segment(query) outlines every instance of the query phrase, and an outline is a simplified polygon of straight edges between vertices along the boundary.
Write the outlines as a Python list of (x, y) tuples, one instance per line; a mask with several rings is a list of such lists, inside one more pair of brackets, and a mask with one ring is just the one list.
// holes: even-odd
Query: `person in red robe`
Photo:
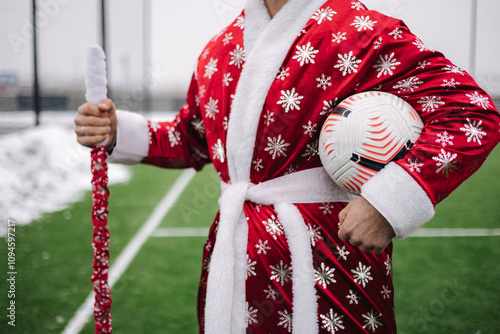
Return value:
[[(360, 2), (353, 0), (249, 0), (244, 11), (233, 22), (210, 41), (200, 56), (187, 95), (187, 102), (172, 122), (150, 122), (138, 114), (116, 110), (111, 100), (104, 100), (97, 108), (87, 104), (81, 106), (75, 120), (78, 142), (91, 147), (109, 135), (113, 145), (110, 161), (130, 164), (145, 163), (167, 168), (200, 168), (211, 162), (221, 179), (220, 209), (210, 230), (204, 250), (198, 302), (200, 333), (396, 333), (392, 276), (392, 239), (407, 237), (434, 216), (434, 207), (477, 170), (500, 139), (500, 117), (491, 99), (466, 72), (453, 64), (440, 53), (429, 49), (403, 22), (368, 9)], [(347, 193), (331, 182), (322, 167), (318, 154), (319, 131), (330, 110), (347, 97), (363, 91), (382, 91), (402, 97), (419, 113), (424, 123), (422, 135), (403, 159), (390, 163), (363, 186), (359, 197)]]

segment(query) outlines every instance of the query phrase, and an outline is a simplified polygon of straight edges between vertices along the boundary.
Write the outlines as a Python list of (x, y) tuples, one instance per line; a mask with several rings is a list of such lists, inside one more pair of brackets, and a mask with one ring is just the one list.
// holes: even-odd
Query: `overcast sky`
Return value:
[[(153, 74), (152, 86), (157, 93), (166, 89), (186, 90), (196, 59), (206, 42), (235, 18), (244, 6), (245, 0), (152, 0), (152, 63), (148, 71)], [(39, 22), (40, 75), (43, 86), (63, 87), (74, 85), (83, 85), (83, 75), (87, 46), (100, 42), (99, 31), (100, 0), (39, 0), (40, 17)], [(402, 19), (426, 44), (429, 48), (441, 51), (457, 65), (470, 71), (471, 0), (363, 0), (368, 7)], [(142, 0), (108, 0), (108, 31), (111, 84), (133, 91), (139, 89), (143, 73), (142, 58)], [(0, 0), (0, 73), (17, 72), (21, 81), (30, 83), (31, 79), (31, 65), (30, 0)], [(476, 78), (490, 94), (500, 96), (500, 63), (497, 58), (500, 53), (500, 19), (500, 0), (478, 0), (478, 14)]]

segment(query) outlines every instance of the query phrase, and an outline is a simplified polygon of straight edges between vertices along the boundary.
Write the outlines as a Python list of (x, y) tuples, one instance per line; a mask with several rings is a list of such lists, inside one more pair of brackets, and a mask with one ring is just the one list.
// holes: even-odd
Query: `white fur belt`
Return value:
[(211, 259), (208, 278), (205, 312), (205, 334), (245, 333), (247, 324), (246, 314), (247, 310), (245, 292), (246, 268), (247, 260), (246, 256), (248, 233), (248, 226), (243, 210), (244, 201), (249, 201), (259, 204), (274, 205), (278, 218), (283, 226), (290, 250), (292, 268), (297, 268), (292, 272), (293, 289), (293, 333), (318, 333), (317, 306), (312, 251), (307, 228), (301, 214), (294, 203), (348, 202), (357, 197), (344, 191), (333, 183), (322, 167), (319, 167), (286, 175), (257, 184), (242, 182), (231, 184), (221, 183), (222, 194), (219, 200), (220, 208), (220, 218), (216, 241)]

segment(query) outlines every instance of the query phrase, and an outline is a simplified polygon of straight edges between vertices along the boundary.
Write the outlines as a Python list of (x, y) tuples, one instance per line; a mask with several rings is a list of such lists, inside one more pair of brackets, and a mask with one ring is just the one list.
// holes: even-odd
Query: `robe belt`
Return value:
[(245, 289), (247, 257), (248, 225), (243, 209), (245, 201), (266, 205), (274, 205), (278, 218), (284, 229), (291, 255), (292, 276), (293, 310), (292, 325), (294, 334), (309, 334), (318, 332), (317, 307), (313, 261), (308, 229), (300, 212), (293, 203), (348, 202), (357, 197), (344, 191), (332, 182), (322, 166), (282, 176), (257, 184), (253, 184), (249, 182), (221, 183), (222, 193), (219, 200), (220, 214), (216, 240), (210, 262), (207, 285), (207, 292), (205, 310), (205, 334), (245, 333), (247, 324), (247, 309)]

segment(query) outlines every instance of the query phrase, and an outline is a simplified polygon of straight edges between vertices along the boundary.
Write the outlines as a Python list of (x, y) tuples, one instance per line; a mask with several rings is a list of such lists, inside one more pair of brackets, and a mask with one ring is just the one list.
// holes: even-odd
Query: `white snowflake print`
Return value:
[(225, 73), (223, 76), (223, 83), (225, 86), (229, 86), (230, 84), (233, 80), (232, 76), (231, 78), (231, 73)]
[(487, 135), (487, 133), (481, 130), (483, 129), (481, 120), (477, 121), (472, 121), (468, 118), (466, 119), (468, 123), (463, 126), (465, 127), (461, 127), (460, 130), (465, 132), (465, 134), (467, 137), (467, 142), (471, 142), (477, 143), (481, 146), (481, 139), (483, 139), (483, 137)]
[(307, 144), (303, 154), (302, 153), (301, 157), (307, 158), (308, 161), (318, 154), (319, 152), (318, 148), (319, 146), (319, 141), (317, 138), (313, 143), (309, 143)]
[(278, 137), (274, 137), (272, 138), (268, 137), (268, 142), (267, 146), (264, 150), (269, 153), (272, 157), (273, 161), (276, 157), (281, 157), (282, 155), (286, 157), (287, 156), (285, 152), (286, 152), (288, 146), (290, 146), (290, 143), (286, 143), (281, 137), (281, 133)]
[(372, 30), (373, 32), (373, 27), (376, 22), (377, 24), (377, 21), (372, 21), (369, 16), (356, 16), (354, 22), (350, 24), (350, 26), (354, 26), (358, 31), (359, 32), (366, 30)]
[(342, 41), (347, 40), (346, 36), (346, 32), (339, 32), (335, 34), (332, 33), (332, 38), (333, 36), (332, 42), (340, 44)]
[(445, 147), (448, 145), (453, 145), (453, 142), (454, 136), (447, 133), (449, 132), (445, 131), (442, 133), (438, 133), (437, 136), (436, 143), (439, 143), (443, 146), (441, 147)]
[(217, 142), (211, 147), (213, 155), (213, 160), (218, 160), (222, 163), (224, 163), (225, 159), (225, 155), (224, 148), (222, 144), (221, 139), (217, 139)]
[(353, 51), (351, 51), (347, 54), (343, 54), (345, 55), (338, 54), (339, 60), (337, 60), (337, 64), (333, 68), (338, 68), (342, 73), (344, 77), (345, 75), (353, 73), (357, 73), (357, 69), (359, 65), (362, 61), (361, 59), (356, 59), (356, 56), (353, 55)]
[(273, 122), (275, 121), (274, 116), (274, 112), (267, 110), (265, 115), (263, 116), (265, 120), (265, 125), (268, 126)]
[(319, 206), (319, 209), (323, 211), (323, 215), (328, 215), (332, 213), (334, 208), (332, 204), (325, 202), (326, 203), (321, 203), (321, 206)]
[(307, 135), (312, 138), (314, 135), (316, 133), (318, 124), (314, 124), (310, 121), (309, 120), (307, 125), (303, 125), (304, 131), (304, 135)]
[(417, 64), (417, 69), (424, 69), (428, 66), (432, 64), (431, 63), (427, 61), (423, 60), (425, 61), (419, 61)]
[(332, 86), (331, 79), (331, 77), (324, 76), (326, 75), (324, 74), (321, 75), (323, 76), (316, 78), (317, 83), (318, 81), (317, 87), (322, 89), (325, 90), (328, 88), (326, 87)]
[(402, 33), (403, 33), (401, 29), (397, 28), (396, 28), (388, 34), (390, 35), (391, 37), (392, 35), (395, 40), (399, 38), (402, 38)]
[(292, 332), (292, 314), (287, 310), (283, 311), (285, 312), (279, 311), (278, 312), (279, 316), (280, 315), (279, 319), (278, 326), (283, 326), (288, 332)]
[(318, 24), (322, 24), (321, 23), (326, 20), (331, 21), (334, 14), (336, 14), (338, 13), (329, 8), (331, 7), (327, 7), (325, 8), (321, 8), (316, 11), (312, 17), (312, 19), (316, 20)]
[(245, 60), (245, 56), (244, 49), (239, 45), (237, 45), (235, 49), (231, 52), (229, 53), (231, 57), (231, 59), (229, 63), (229, 65), (234, 65), (240, 68), (242, 64), (243, 64)]
[(420, 52), (426, 51), (430, 51), (429, 50), (423, 42), (419, 38), (415, 38), (417, 39), (411, 44), (416, 45)]
[(247, 327), (252, 324), (257, 324), (258, 322), (257, 314), (258, 310), (259, 309), (253, 308), (255, 307), (250, 306), (248, 302), (246, 302), (246, 321)]
[(375, 68), (378, 73), (377, 77), (379, 78), (383, 75), (393, 75), (393, 70), (395, 70), (397, 66), (401, 64), (401, 62), (398, 62), (396, 58), (394, 58), (394, 53), (389, 54), (391, 55), (380, 55), (379, 59), (375, 65), (372, 67)]
[(322, 112), (321, 110), (320, 115), (324, 115), (328, 113), (332, 108), (333, 110), (334, 104), (335, 106), (335, 101), (332, 100), (328, 101), (324, 100), (323, 103), (324, 106), (323, 107)]
[(487, 96), (483, 96), (476, 91), (472, 94), (466, 94), (466, 96), (470, 98), (471, 103), (481, 107), (486, 110), (487, 108), (491, 108), (492, 107), (489, 100)]
[(267, 289), (262, 290), (266, 293), (266, 299), (269, 299), (276, 300), (277, 296), (278, 298), (278, 293), (269, 283)]
[(243, 30), (245, 25), (245, 20), (243, 15), (240, 15), (237, 19), (234, 25), (233, 26), (237, 27)]
[(155, 121), (151, 121), (149, 122), (150, 128), (153, 132), (157, 132), (161, 127), (160, 123), (159, 123)]
[(426, 96), (419, 99), (418, 104), (421, 104), (424, 112), (434, 112), (436, 109), (445, 104), (445, 102), (441, 101), (442, 99), (441, 97), (433, 96)]
[(381, 321), (381, 317), (380, 313), (377, 312), (372, 309), (371, 310), (371, 311), (361, 316), (365, 319), (364, 322), (363, 328), (367, 328), (371, 330), (373, 334), (375, 331), (379, 326), (383, 326), (382, 322)]
[(393, 292), (389, 289), (389, 285), (383, 285), (382, 288), (381, 293), (384, 299), (390, 299), (391, 292)]
[(357, 293), (356, 293), (351, 290), (349, 290), (349, 294), (345, 297), (349, 300), (349, 304), (355, 304), (357, 305), (359, 301), (359, 297)]
[(254, 168), (257, 172), (261, 172), (259, 171), (265, 167), (262, 164), (262, 159), (258, 159), (253, 161)]
[(374, 50), (378, 50), (381, 46), (383, 42), (383, 38), (381, 37), (380, 37), (373, 42), (374, 46)]
[(358, 1), (355, 1), (351, 2), (351, 9), (361, 10), (365, 7)]
[[(214, 73), (218, 71), (217, 65), (218, 59), (215, 59), (211, 58), (208, 63), (209, 64), (205, 65), (205, 72), (204, 77), (209, 77), (207, 78), (211, 79)], [(201, 97), (202, 97), (201, 93), (200, 96)]]
[(215, 114), (218, 113), (219, 113), (218, 106), (218, 100), (214, 100), (214, 99), (210, 97), (209, 102), (205, 105), (205, 109), (206, 117), (215, 120)]
[(262, 254), (266, 255), (268, 250), (271, 250), (271, 248), (272, 247), (268, 246), (268, 240), (263, 241), (260, 239), (259, 238), (259, 243), (254, 246), (257, 248), (257, 253), (259, 254), (263, 253)]
[(225, 46), (230, 43), (231, 40), (233, 39), (232, 32), (228, 32), (230, 33), (226, 33), (224, 38), (223, 41), (224, 46)]
[(201, 85), (203, 86), (200, 86), (199, 90), (199, 94), (198, 92), (200, 98), (204, 98), (206, 92), (206, 88), (205, 85)]
[(312, 48), (310, 41), (306, 45), (302, 46), (296, 46), (296, 53), (294, 57), (291, 59), (295, 59), (299, 62), (300, 66), (303, 66), (304, 64), (315, 63), (314, 59), (319, 51), (320, 50), (315, 50), (313, 46)]
[(330, 309), (328, 314), (320, 315), (320, 317), (322, 321), (322, 328), (327, 330), (329, 333), (334, 334), (341, 329), (346, 329), (343, 325), (343, 320), (342, 322), (343, 315), (337, 315), (339, 314), (333, 312), (333, 309)]
[(170, 144), (171, 147), (173, 147), (179, 144), (180, 144), (181, 140), (180, 137), (180, 133), (173, 127), (167, 127), (167, 131), (168, 137)]
[(384, 260), (384, 264), (386, 268), (386, 275), (389, 276), (392, 274), (392, 260), (390, 256), (388, 255), (385, 261)]
[(284, 108), (286, 113), (287, 113), (291, 110), (296, 110), (294, 109), (300, 110), (300, 106), (301, 101), (304, 97), (305, 96), (301, 96), (295, 91), (295, 87), (290, 90), (285, 90), (287, 91), (282, 90), (281, 93), (280, 101), (276, 103), (279, 104)]
[(365, 288), (367, 283), (373, 279), (370, 272), (371, 266), (366, 266), (360, 262), (359, 262), (358, 266), (355, 270), (351, 269), (351, 272), (355, 275), (353, 275), (355, 283), (362, 285), (364, 289)]
[(452, 65), (447, 65), (442, 69), (449, 73), (454, 73), (458, 74), (465, 75), (464, 70), (456, 66)]
[(228, 129), (228, 117), (226, 116), (224, 116), (223, 123), (223, 129), (227, 131)]
[(424, 165), (423, 163), (419, 163), (421, 162), (417, 159), (413, 160), (409, 159), (407, 159), (407, 163), (405, 163), (405, 167), (406, 166), (411, 170), (409, 171), (414, 172), (421, 173), (421, 167), (425, 166)]
[(460, 82), (458, 82), (453, 78), (449, 80), (445, 79), (444, 79), (442, 84), (441, 85), (442, 87), (455, 88), (456, 88), (456, 86), (460, 85)]
[(201, 137), (203, 137), (205, 134), (205, 129), (204, 124), (202, 119), (196, 117), (192, 119), (191, 123), (193, 128), (197, 134)]
[(266, 232), (268, 233), (276, 240), (278, 236), (282, 235), (284, 231), (283, 227), (279, 221), (278, 221), (274, 215), (273, 214), (270, 218), (265, 221), (263, 221), (264, 226), (265, 224)]
[(246, 273), (246, 278), (249, 279), (247, 278), (251, 276), (255, 276), (257, 275), (255, 272), (255, 264), (257, 263), (256, 261), (252, 261), (252, 258), (251, 260), (248, 254), (247, 255)]
[(441, 149), (441, 153), (436, 157), (432, 157), (432, 159), (436, 161), (436, 166), (439, 167), (436, 171), (436, 174), (440, 172), (446, 176), (448, 179), (450, 171), (454, 169), (457, 169), (456, 165), (457, 161), (455, 161), (457, 155), (456, 153), (452, 154), (448, 152), (447, 152), (443, 149)]
[(284, 81), (286, 78), (286, 77), (290, 76), (289, 70), (288, 66), (287, 68), (282, 68), (279, 73), (277, 77), (277, 79)]
[(415, 90), (419, 88), (419, 86), (423, 84), (423, 81), (420, 81), (418, 77), (414, 76), (409, 78), (398, 81), (396, 85), (393, 86), (393, 88), (398, 90), (398, 93), (410, 91), (410, 92), (414, 92)]
[(327, 267), (322, 261), (320, 267), (315, 270), (315, 282), (319, 285), (323, 287), (325, 290), (327, 286), (332, 283), (336, 283), (336, 281), (334, 278), (334, 274), (335, 268), (331, 268)]
[(307, 228), (310, 240), (311, 246), (314, 247), (316, 246), (316, 242), (324, 239), (323, 238), (321, 235), (320, 231), (320, 227), (314, 227), (310, 224), (307, 224)]
[(275, 265), (277, 266), (270, 265), (271, 273), (271, 277), (269, 279), (274, 280), (282, 286), (289, 281), (290, 281), (292, 275), (291, 268), (281, 260), (280, 260), (279, 264)]
[(333, 254), (337, 256), (337, 260), (347, 260), (347, 257), (350, 253), (347, 249), (345, 245), (341, 247), (343, 248), (339, 247), (341, 246), (336, 246), (336, 250), (337, 249)]
[(210, 51), (209, 49), (205, 49), (202, 55), (201, 56), (202, 59), (206, 59), (206, 58), (210, 52)]

